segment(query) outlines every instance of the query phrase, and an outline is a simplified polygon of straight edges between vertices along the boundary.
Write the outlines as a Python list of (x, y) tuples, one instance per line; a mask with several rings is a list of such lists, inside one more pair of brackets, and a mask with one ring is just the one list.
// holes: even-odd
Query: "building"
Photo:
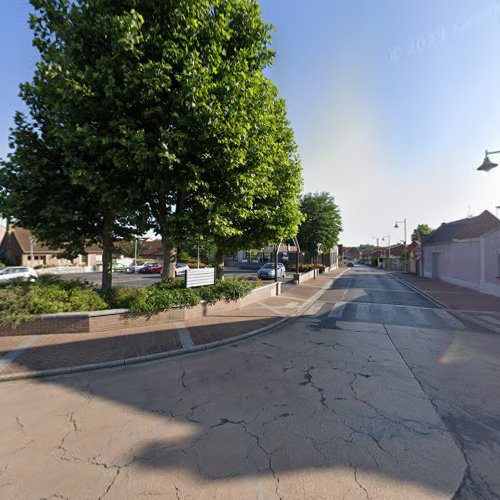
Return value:
[(54, 249), (47, 246), (42, 242), (38, 241), (29, 230), (19, 227), (13, 226), (9, 226), (2, 239), (0, 245), (0, 258), (10, 265), (27, 266), (35, 267), (36, 266), (94, 266), (102, 264), (102, 251), (98, 246), (94, 244), (87, 247), (85, 253), (72, 260), (60, 257), (61, 249)]
[(426, 238), (422, 244), (422, 264), (424, 276), (437, 279), (469, 288), (485, 293), (500, 296), (500, 220), (487, 211), (483, 211), (480, 215), (443, 224)]

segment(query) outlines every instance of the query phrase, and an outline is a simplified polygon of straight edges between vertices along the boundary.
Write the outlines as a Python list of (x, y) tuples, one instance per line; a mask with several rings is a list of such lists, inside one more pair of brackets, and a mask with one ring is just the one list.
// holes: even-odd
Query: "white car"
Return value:
[(178, 276), (182, 275), (184, 272), (189, 270), (190, 269), (189, 266), (185, 263), (177, 263), (176, 266), (175, 271), (175, 275)]
[[(257, 276), (261, 279), (274, 279), (275, 275), (275, 266), (274, 262), (268, 262), (258, 270)], [(282, 277), (286, 277), (286, 269), (283, 263), (278, 263), (278, 278)]]
[(0, 272), (0, 283), (6, 283), (13, 280), (18, 280), (34, 282), (38, 277), (37, 271), (30, 267), (16, 266), (14, 267), (7, 267)]

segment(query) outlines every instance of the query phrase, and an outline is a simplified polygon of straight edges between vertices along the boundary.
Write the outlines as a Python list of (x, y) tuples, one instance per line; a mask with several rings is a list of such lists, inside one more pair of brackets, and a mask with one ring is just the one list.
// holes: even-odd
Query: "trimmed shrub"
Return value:
[(253, 290), (256, 286), (256, 285), (241, 278), (232, 278), (221, 281), (217, 281), (214, 285), (200, 288), (198, 291), (201, 299), (209, 303), (213, 303), (219, 300), (233, 301), (245, 296)]
[(141, 313), (152, 313), (161, 311), (175, 307), (191, 307), (197, 305), (200, 301), (200, 296), (192, 289), (183, 289), (169, 283), (165, 284), (159, 283), (145, 288), (139, 289), (132, 296), (130, 300), (129, 307), (132, 312)]
[(51, 276), (43, 276), (35, 283), (25, 283), (15, 282), (0, 287), (0, 324), (17, 324), (22, 321), (27, 320), (33, 315), (67, 312), (102, 310), (107, 309), (108, 305), (87, 282), (79, 281), (63, 281)]

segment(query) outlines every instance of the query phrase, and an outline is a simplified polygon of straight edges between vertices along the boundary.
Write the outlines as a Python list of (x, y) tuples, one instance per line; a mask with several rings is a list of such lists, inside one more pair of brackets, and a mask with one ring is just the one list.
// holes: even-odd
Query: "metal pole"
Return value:
[(198, 244), (197, 249), (197, 267), (199, 270), (200, 264), (200, 247)]
[(278, 256), (280, 244), (276, 245), (275, 246), (274, 267), (275, 274), (274, 276), (274, 280), (277, 284), (278, 280)]
[(137, 238), (135, 238), (134, 259), (134, 273), (136, 272), (137, 262), (138, 243), (138, 242)]
[(34, 247), (33, 249), (34, 243), (34, 238), (32, 237), (31, 236), (29, 240), (30, 242), (30, 265), (33, 266), (34, 257), (33, 252), (34, 254)]

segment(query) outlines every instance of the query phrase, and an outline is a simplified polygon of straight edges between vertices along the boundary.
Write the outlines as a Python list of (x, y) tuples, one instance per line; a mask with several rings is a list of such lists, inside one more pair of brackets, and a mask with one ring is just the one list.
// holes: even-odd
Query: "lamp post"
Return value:
[(29, 238), (30, 246), (30, 265), (33, 266), (34, 258), (34, 244), (35, 246), (37, 239), (33, 236)]
[(399, 228), (399, 224), (404, 224), (404, 245), (403, 256), (405, 256), (404, 264), (405, 266), (405, 273), (406, 271), (407, 263), (406, 259), (406, 255), (407, 235), (407, 222), (406, 218), (402, 220), (404, 221), (396, 221), (394, 228)]
[(482, 164), (476, 169), (479, 171), (483, 171), (488, 172), (494, 168), (498, 166), (499, 165), (495, 163), (490, 160), (489, 155), (496, 154), (500, 154), (500, 151), (487, 151), (486, 149), (485, 153), (485, 157)]

